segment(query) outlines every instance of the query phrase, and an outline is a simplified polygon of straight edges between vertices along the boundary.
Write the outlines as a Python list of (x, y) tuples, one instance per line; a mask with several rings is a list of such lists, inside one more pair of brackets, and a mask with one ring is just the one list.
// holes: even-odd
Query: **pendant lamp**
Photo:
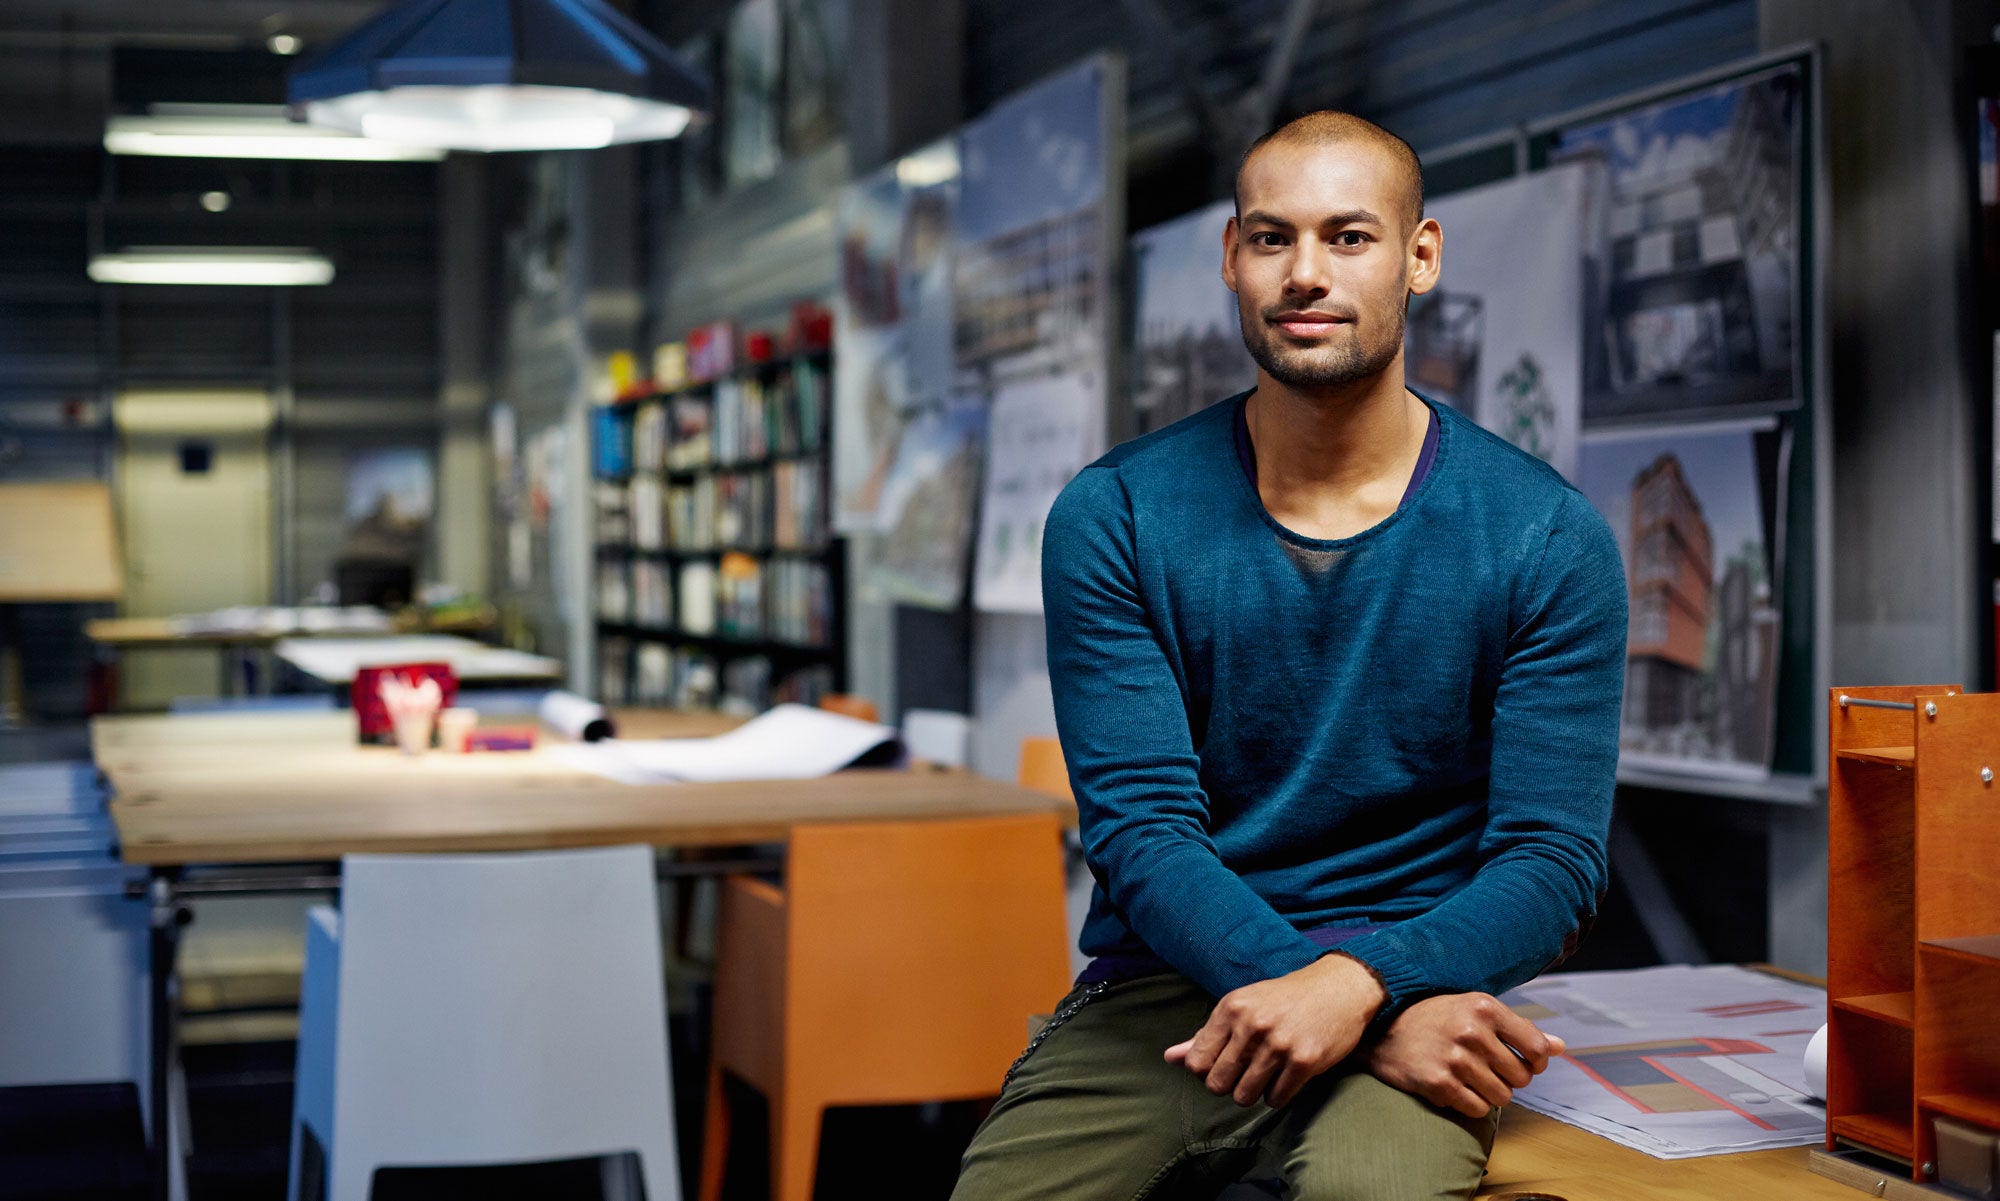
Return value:
[(645, 30), (600, 0), (404, 0), (298, 64), (288, 75), (288, 98), (293, 114), (309, 123), (407, 144), (475, 151), (581, 149), (678, 136), (692, 120), (704, 119), (710, 100), (709, 83)]

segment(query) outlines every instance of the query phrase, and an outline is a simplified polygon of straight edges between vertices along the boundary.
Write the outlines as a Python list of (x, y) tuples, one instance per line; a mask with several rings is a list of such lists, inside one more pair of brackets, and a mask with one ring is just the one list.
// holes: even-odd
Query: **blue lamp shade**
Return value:
[(288, 98), (294, 114), (313, 124), (419, 146), (482, 151), (576, 149), (675, 137), (710, 107), (710, 84), (646, 31), (600, 0), (404, 0), (298, 64), (288, 78)]

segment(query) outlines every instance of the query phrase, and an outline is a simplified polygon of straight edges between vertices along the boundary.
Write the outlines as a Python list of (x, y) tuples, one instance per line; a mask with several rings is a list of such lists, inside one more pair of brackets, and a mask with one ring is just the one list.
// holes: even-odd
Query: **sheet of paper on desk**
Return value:
[(571, 765), (628, 783), (691, 782), (819, 777), (840, 770), (897, 737), (893, 728), (797, 704), (782, 704), (729, 733), (708, 738), (631, 741), (610, 740), (553, 747), (551, 753)]
[(1751, 969), (1718, 965), (1547, 975), (1505, 995), (1503, 1001), (1567, 1044), (1567, 1053), (1515, 1096), (1515, 1104), (1562, 1120), (1658, 1158), (1669, 1159), (1819, 1143), (1825, 1130), (1825, 1108), (1805, 1094), (1803, 1055), (1811, 1036), (1827, 1018), (1824, 990)]

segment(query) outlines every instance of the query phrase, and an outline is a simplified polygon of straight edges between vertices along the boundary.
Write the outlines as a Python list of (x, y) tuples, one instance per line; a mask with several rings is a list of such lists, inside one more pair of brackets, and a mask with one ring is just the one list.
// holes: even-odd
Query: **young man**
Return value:
[(1615, 541), (1602, 519), (1556, 472), (1405, 387), (1402, 348), (1407, 298), (1437, 285), (1443, 235), (1423, 214), (1419, 163), (1402, 140), (1349, 114), (1311, 113), (1266, 136), (1243, 160), (1222, 263), (1259, 376), (1254, 391), (1112, 450), (1067, 486), (1047, 521), (1043, 580), (1056, 711), (1096, 888), (1081, 944), (1095, 959), (1016, 1068), (965, 1157), (957, 1199), (1203, 1197), (1242, 1175), (1277, 1179), (1290, 1197), (1350, 1201), (1470, 1196), (1482, 1174), (1501, 1105), (1563, 1048), (1489, 996), (1528, 980), (1571, 950), (1602, 898), (1626, 637), (1626, 583)]

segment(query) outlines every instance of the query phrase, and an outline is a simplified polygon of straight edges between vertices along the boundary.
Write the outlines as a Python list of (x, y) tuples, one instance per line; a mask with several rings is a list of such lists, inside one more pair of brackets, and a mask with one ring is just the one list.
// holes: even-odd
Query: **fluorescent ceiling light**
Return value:
[(484, 151), (567, 150), (677, 137), (713, 103), (710, 84), (651, 34), (604, 0), (401, 0), (295, 66), (288, 74), (287, 98), (294, 112), (315, 125), (442, 148)]
[(535, 85), (488, 84), (471, 86), (415, 85), (351, 93), (302, 105), (309, 123), (408, 144), (477, 151), (592, 149), (620, 143), (677, 137), (690, 123), (691, 110), (676, 104), (584, 88)]
[(217, 106), (204, 112), (204, 106), (189, 105), (141, 116), (111, 116), (106, 123), (103, 146), (113, 154), (178, 157), (362, 161), (435, 161), (444, 157), (444, 149), (379, 139), (290, 121), (282, 106)]
[(98, 283), (145, 284), (281, 286), (307, 286), (329, 284), (334, 274), (333, 264), (322, 255), (306, 250), (290, 248), (135, 247), (122, 252), (95, 254), (87, 267), (90, 278)]

